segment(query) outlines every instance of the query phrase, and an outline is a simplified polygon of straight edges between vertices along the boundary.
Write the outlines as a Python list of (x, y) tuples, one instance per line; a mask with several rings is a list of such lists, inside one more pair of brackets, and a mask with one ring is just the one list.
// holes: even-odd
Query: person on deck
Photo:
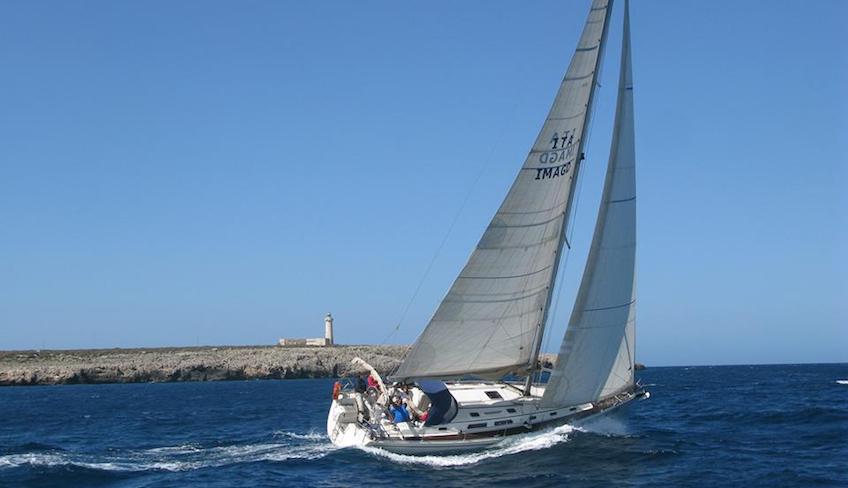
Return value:
[(400, 397), (403, 403), (404, 403), (412, 418), (420, 420), (422, 415), (426, 416), (426, 409), (419, 409), (417, 404), (414, 400), (409, 384), (403, 383), (399, 385), (399, 386), (395, 394)]
[(368, 388), (372, 388), (377, 391), (380, 391), (379, 383), (377, 381), (373, 376), (369, 374), (367, 378), (367, 384)]
[(366, 381), (362, 375), (358, 375), (355, 382), (355, 391), (354, 398), (357, 408), (357, 419), (361, 422), (370, 420), (370, 414), (363, 397), (367, 389)]
[(365, 380), (361, 374), (357, 376), (355, 384), (355, 392), (360, 394), (365, 393), (367, 389), (367, 385)]
[(416, 409), (426, 414), (429, 409), (430, 405), (430, 400), (428, 396), (418, 387), (414, 387), (411, 392), (412, 400), (413, 404), (415, 405)]
[(410, 416), (409, 412), (406, 408), (402, 401), (401, 397), (395, 396), (392, 400), (392, 404), (390, 408), (390, 413), (392, 414), (394, 423), (397, 424), (404, 422), (408, 422), (410, 420)]

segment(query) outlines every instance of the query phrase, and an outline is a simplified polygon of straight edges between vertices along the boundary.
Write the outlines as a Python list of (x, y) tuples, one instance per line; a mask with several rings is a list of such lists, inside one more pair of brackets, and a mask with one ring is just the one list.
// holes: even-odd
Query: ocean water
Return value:
[(462, 455), (418, 457), (395, 455), (372, 449), (336, 448), (326, 439), (325, 424), (333, 380), (305, 380), (0, 388), (0, 486), (238, 487), (273, 486), (572, 486), (769, 486), (848, 486), (848, 364), (803, 365), (651, 368), (638, 373), (653, 395), (615, 415), (585, 426), (567, 426), (508, 439), (495, 449)]

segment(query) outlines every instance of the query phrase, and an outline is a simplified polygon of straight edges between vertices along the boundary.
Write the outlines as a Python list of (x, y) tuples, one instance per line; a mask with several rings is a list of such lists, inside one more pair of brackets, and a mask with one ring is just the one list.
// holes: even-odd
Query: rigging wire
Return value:
[[(592, 100), (602, 87), (601, 81), (604, 67), (603, 46), (601, 48), (596, 65), (597, 74), (594, 79), (595, 86), (595, 92), (590, 97), (590, 110), (588, 124), (585, 124), (585, 142), (582, 148), (584, 152), (588, 152), (588, 148), (595, 121), (595, 115), (597, 103), (591, 104)], [(569, 243), (565, 258), (565, 262), (560, 265), (558, 281), (563, 279), (565, 271), (571, 251), (571, 243), (576, 223), (576, 218), (582, 187), (581, 183), (583, 179), (582, 175), (578, 174), (576, 201), (574, 203), (574, 208), (571, 213), (573, 219), (570, 236), (566, 235), (566, 239)], [(543, 330), (543, 336), (540, 342), (544, 349), (548, 349), (549, 345), (551, 334), (544, 335), (544, 330), (548, 328), (547, 326), (555, 321), (558, 310), (558, 306), (562, 291), (562, 284), (560, 284), (560, 288), (556, 290), (557, 296), (554, 302), (554, 306), (552, 310), (552, 314), (548, 317)], [(606, 23), (610, 21), (611, 11), (607, 11)], [(581, 158), (582, 165), (583, 152), (576, 157)], [(538, 371), (541, 381), (541, 367)], [(530, 372), (532, 382), (533, 369)], [(569, 234), (566, 227), (565, 233)], [(604, 35), (607, 32), (605, 26)], [(537, 353), (541, 355), (541, 349)], [(536, 360), (539, 361), (538, 355)]]
[[(452, 232), (483, 173), (488, 167), (499, 145), (501, 137), (497, 137), (489, 153), (471, 184), (445, 235), (441, 241), (417, 285), (410, 299), (405, 306), (400, 318), (381, 344), (385, 344), (398, 332), (410, 309)], [(584, 148), (588, 147), (594, 124), (594, 116), (597, 104), (592, 104), (591, 109), (589, 123), (585, 134), (586, 138)], [(582, 187), (582, 175), (578, 175), (578, 191), (572, 215), (576, 218)], [(505, 132), (514, 118), (514, 114), (518, 106), (518, 98), (510, 111), (511, 115), (506, 123), (499, 133)], [(564, 261), (560, 268), (558, 280), (562, 279), (567, 264), (571, 249), (569, 244)], [(600, 82), (603, 71), (603, 61), (597, 64), (598, 74), (595, 80), (598, 92), (602, 86)], [(563, 286), (559, 286), (553, 312), (554, 317), (549, 317), (549, 324), (555, 318)], [(576, 224), (572, 221), (571, 230), (567, 241), (571, 242)], [(551, 339), (548, 333), (547, 342), (543, 342), (546, 350)], [(582, 153), (576, 157), (583, 157)]]
[(502, 139), (501, 135), (507, 131), (512, 125), (515, 113), (519, 104), (518, 98), (516, 98), (506, 123), (499, 132), (488, 154), (468, 188), (462, 201), (449, 226), (441, 241), (429, 262), (421, 278), (418, 282), (412, 295), (406, 304), (398, 321), (381, 343), (381, 345), (385, 345), (399, 331), (402, 324), (410, 310), (424, 283), (432, 270), (434, 265), (441, 253), (453, 231), (482, 176), (486, 173)]
[[(559, 275), (558, 277), (557, 292), (552, 313), (549, 321), (551, 324), (556, 323), (558, 316), (559, 304), (564, 286), (565, 276), (571, 252), (571, 247), (569, 246), (566, 251), (562, 265), (558, 271)], [(580, 197), (582, 193), (582, 182), (584, 178), (582, 172), (578, 173), (577, 194), (575, 199), (571, 222), (571, 230), (567, 232), (569, 242), (572, 242), (579, 208)], [(543, 343), (543, 350), (549, 350), (550, 343), (552, 334), (548, 334)]]
[[(557, 280), (559, 283), (552, 313), (547, 325), (556, 323), (560, 300), (562, 293), (566, 271), (571, 251), (571, 246), (568, 246), (563, 262), (558, 271), (559, 275)], [(571, 231), (566, 230), (567, 238), (569, 243), (573, 242), (573, 237), (576, 226), (580, 200), (583, 188), (584, 172), (578, 171), (577, 193), (570, 221)], [(586, 132), (586, 140), (583, 148), (588, 149), (596, 118), (594, 116), (597, 108), (597, 104), (592, 104), (589, 122)], [(596, 94), (600, 92), (602, 85), (600, 82), (603, 72), (603, 63), (599, 63)], [(547, 334), (543, 341), (543, 351), (549, 349), (552, 334)], [(546, 330), (551, 330), (546, 326)]]

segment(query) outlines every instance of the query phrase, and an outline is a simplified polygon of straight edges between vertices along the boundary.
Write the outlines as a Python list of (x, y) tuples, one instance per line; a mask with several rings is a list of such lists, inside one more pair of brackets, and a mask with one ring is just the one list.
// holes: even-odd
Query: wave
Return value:
[(25, 466), (44, 467), (64, 467), (71, 466), (102, 471), (132, 472), (149, 471), (185, 471), (264, 461), (279, 462), (290, 460), (313, 460), (322, 458), (338, 448), (327, 441), (325, 437), (310, 433), (305, 434), (287, 433), (286, 437), (312, 442), (298, 444), (275, 442), (208, 447), (192, 444), (159, 447), (140, 450), (133, 450), (105, 455), (101, 454), (77, 453), (56, 450), (48, 452), (34, 452), (0, 455), (0, 470)]
[(571, 433), (582, 429), (569, 425), (563, 425), (553, 429), (535, 433), (522, 434), (506, 439), (491, 449), (485, 451), (462, 454), (440, 456), (436, 455), (417, 456), (392, 453), (379, 448), (365, 446), (357, 448), (373, 455), (383, 457), (397, 463), (425, 465), (435, 467), (452, 467), (476, 464), (485, 460), (517, 454), (522, 452), (546, 449), (568, 441)]
[(272, 434), (276, 437), (282, 437), (301, 440), (317, 441), (322, 440), (327, 440), (326, 434), (322, 434), (314, 431), (304, 434), (286, 431), (276, 431)]
[(842, 379), (840, 380), (836, 380), (836, 383), (839, 384), (844, 385), (848, 385), (848, 379)]
[(0, 454), (20, 454), (32, 452), (38, 452), (45, 451), (49, 452), (58, 451), (63, 451), (62, 447), (36, 442), (28, 442), (19, 445), (8, 447), (0, 447)]
[(835, 421), (842, 421), (848, 419), (848, 409), (838, 404), (809, 406), (805, 404), (799, 405), (786, 405), (774, 406), (757, 410), (731, 411), (727, 412), (719, 409), (714, 409), (709, 412), (685, 414), (684, 418), (688, 420), (701, 421), (718, 421), (730, 424), (763, 425), (769, 424), (814, 425)]
[(185, 454), (194, 453), (200, 451), (201, 447), (195, 444), (185, 444), (187, 445), (175, 446), (171, 446), (154, 448), (146, 449), (144, 452), (152, 454)]
[(619, 417), (606, 415), (590, 418), (579, 423), (580, 427), (578, 429), (585, 432), (601, 435), (608, 437), (621, 437), (626, 438), (633, 437), (630, 431), (630, 427), (624, 420)]

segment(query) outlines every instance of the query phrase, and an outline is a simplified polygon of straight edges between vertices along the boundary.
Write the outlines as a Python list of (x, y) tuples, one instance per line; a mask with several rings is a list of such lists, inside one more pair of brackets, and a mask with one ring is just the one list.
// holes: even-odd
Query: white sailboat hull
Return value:
[(634, 399), (646, 397), (646, 392), (632, 390), (619, 393), (616, 397), (599, 402), (558, 408), (544, 408), (540, 406), (542, 388), (533, 387), (534, 396), (524, 397), (515, 388), (504, 384), (482, 383), (454, 383), (449, 385), (450, 392), (458, 399), (466, 398), (486, 392), (497, 392), (504, 399), (490, 402), (459, 402), (457, 414), (450, 422), (434, 426), (426, 426), (417, 422), (407, 422), (396, 424), (385, 418), (375, 422), (365, 422), (360, 419), (354, 392), (343, 392), (331, 405), (327, 422), (328, 435), (334, 444), (344, 447), (374, 447), (398, 454), (413, 455), (448, 454), (483, 449), (499, 443), (506, 438), (569, 423), (575, 424), (608, 413), (625, 405)]

